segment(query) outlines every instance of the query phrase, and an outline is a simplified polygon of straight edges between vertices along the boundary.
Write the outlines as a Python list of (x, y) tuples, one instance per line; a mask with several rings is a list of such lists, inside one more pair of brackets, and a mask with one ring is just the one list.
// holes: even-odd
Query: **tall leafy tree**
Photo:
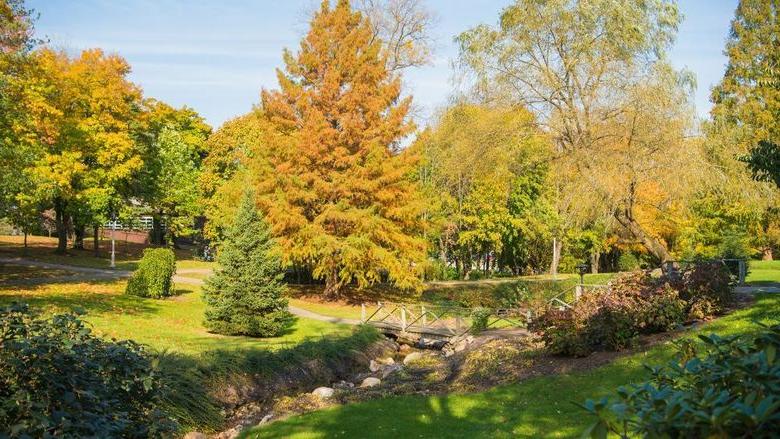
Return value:
[(716, 121), (727, 125), (736, 131), (737, 141), (748, 154), (745, 159), (757, 178), (773, 182), (780, 187), (780, 112), (780, 4), (775, 0), (740, 0), (731, 23), (731, 30), (725, 52), (729, 59), (723, 81), (712, 90), (713, 116)]
[(412, 99), (400, 99), (401, 79), (389, 73), (380, 41), (373, 39), (370, 23), (345, 0), (339, 0), (334, 8), (326, 0), (314, 17), (296, 55), (284, 52), (285, 71), (278, 71), (280, 90), (262, 92), (262, 108), (278, 128), (277, 140), (269, 159), (273, 172), (259, 184), (259, 195), (289, 260), (310, 267), (314, 276), (325, 280), (327, 297), (335, 297), (351, 282), (362, 288), (387, 279), (402, 289), (421, 287), (419, 264), (424, 258), (425, 242), (418, 237), (421, 225), (415, 187), (408, 177), (411, 168), (408, 154), (398, 154), (399, 142), (414, 128), (407, 116)]
[(244, 335), (260, 337), (270, 337), (280, 335), (290, 322), (291, 316), (287, 310), (287, 300), (283, 297), (285, 287), (281, 280), (283, 276), (280, 255), (271, 234), (270, 227), (256, 209), (253, 193), (247, 191), (244, 195), (233, 223), (227, 231), (218, 254), (219, 269), (206, 282), (203, 292), (207, 306), (204, 325), (212, 332), (230, 335)]
[(195, 218), (203, 212), (200, 179), (202, 162), (207, 153), (205, 143), (211, 129), (197, 112), (187, 107), (176, 109), (164, 103), (148, 98), (144, 103), (145, 111), (137, 125), (135, 136), (144, 164), (138, 173), (133, 190), (147, 206), (153, 218), (152, 243), (161, 245), (166, 239), (174, 243), (175, 236), (185, 236), (194, 233)]
[[(517, 0), (502, 11), (498, 26), (480, 25), (458, 36), (463, 67), (475, 76), (475, 93), (483, 99), (523, 104), (532, 110), (556, 143), (560, 175), (558, 208), (564, 218), (584, 217), (575, 222), (591, 222), (606, 212), (650, 252), (662, 261), (671, 257), (666, 243), (643, 224), (637, 211), (642, 204), (642, 186), (651, 181), (674, 182), (662, 177), (688, 159), (678, 154), (687, 151), (682, 142), (692, 114), (685, 75), (671, 69), (663, 56), (674, 38), (680, 18), (675, 2), (665, 0), (606, 0), (584, 1), (554, 0), (549, 1)], [(670, 199), (675, 197), (678, 187), (664, 187)]]
[(35, 53), (35, 61), (41, 73), (42, 81), (47, 89), (46, 102), (53, 110), (41, 122), (39, 138), (42, 151), (39, 159), (25, 170), (26, 177), (34, 184), (33, 194), (39, 200), (53, 204), (56, 215), (58, 242), (57, 252), (62, 253), (66, 251), (68, 222), (73, 219), (77, 234), (88, 225), (103, 223), (112, 204), (118, 203), (120, 190), (143, 164), (131, 134), (131, 124), (138, 117), (141, 91), (127, 79), (130, 69), (126, 61), (117, 55), (106, 55), (98, 49), (84, 51), (78, 57), (70, 58), (67, 54), (49, 49), (41, 49)]

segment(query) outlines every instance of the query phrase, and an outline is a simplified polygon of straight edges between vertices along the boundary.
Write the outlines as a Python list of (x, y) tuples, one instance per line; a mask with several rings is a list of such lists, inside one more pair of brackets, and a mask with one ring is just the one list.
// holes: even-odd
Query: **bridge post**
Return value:
[(401, 305), (401, 328), (405, 333), (407, 326), (406, 309), (406, 305)]
[(366, 323), (366, 308), (365, 303), (361, 303), (361, 323)]
[(426, 310), (424, 305), (421, 305), (422, 324), (423, 327), (427, 327), (427, 319)]
[(583, 291), (583, 285), (581, 284), (579, 284), (575, 286), (575, 296), (574, 294), (575, 301), (577, 301), (581, 298)]

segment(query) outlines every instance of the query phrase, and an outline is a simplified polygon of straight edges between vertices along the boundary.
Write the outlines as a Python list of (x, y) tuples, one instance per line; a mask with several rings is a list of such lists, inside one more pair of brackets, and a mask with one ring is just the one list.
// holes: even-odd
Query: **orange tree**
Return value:
[(296, 56), (286, 50), (284, 54), (285, 69), (277, 72), (280, 90), (262, 92), (262, 109), (277, 129), (268, 144), (261, 175), (256, 175), (259, 199), (285, 252), (286, 262), (309, 268), (314, 277), (326, 281), (325, 296), (338, 297), (346, 284), (356, 284), (360, 289), (387, 280), (402, 289), (418, 289), (420, 285), (420, 263), (425, 257), (425, 242), (420, 237), (420, 199), (409, 177), (414, 159), (411, 154), (400, 152), (400, 141), (415, 128), (407, 118), (412, 98), (401, 98), (401, 77), (388, 72), (380, 41), (373, 39), (369, 22), (358, 12), (352, 10), (348, 1), (341, 0), (333, 8), (326, 0), (316, 14)]

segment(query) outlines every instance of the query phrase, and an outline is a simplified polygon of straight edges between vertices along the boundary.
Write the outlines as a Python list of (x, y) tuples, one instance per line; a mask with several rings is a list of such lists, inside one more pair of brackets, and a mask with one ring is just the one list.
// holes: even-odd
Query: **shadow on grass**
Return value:
[[(160, 312), (160, 305), (153, 300), (129, 295), (116, 291), (116, 279), (82, 282), (71, 284), (56, 284), (28, 285), (21, 287), (8, 286), (0, 288), (0, 303), (20, 302), (28, 304), (32, 307), (55, 312), (64, 312), (71, 311), (89, 314), (121, 313), (134, 315), (153, 314)], [(105, 291), (94, 292), (95, 286), (106, 287)]]
[(216, 431), (224, 427), (223, 410), (249, 402), (266, 401), (279, 396), (301, 392), (348, 377), (358, 368), (365, 368), (363, 352), (382, 336), (372, 328), (362, 325), (346, 336), (326, 336), (301, 342), (292, 346), (276, 350), (251, 348), (215, 349), (196, 356), (169, 352), (162, 352), (159, 357), (159, 368), (166, 386), (165, 409), (174, 416), (185, 429), (196, 429), (202, 431)]
[[(593, 421), (577, 404), (589, 398), (597, 399), (614, 393), (618, 387), (647, 380), (650, 375), (644, 364), (662, 365), (674, 358), (676, 348), (670, 343), (662, 343), (649, 350), (620, 358), (605, 366), (583, 372), (542, 377), (495, 388), (481, 393), (394, 397), (341, 406), (291, 418), (249, 431), (241, 436), (255, 438), (329, 437), (360, 438), (364, 437), (391, 438), (402, 437), (483, 438), (526, 437), (576, 437)], [(757, 295), (755, 303), (749, 308), (740, 310), (716, 320), (699, 329), (683, 335), (683, 337), (694, 337), (698, 334), (716, 333), (723, 335), (752, 333), (760, 329), (757, 323), (769, 324), (780, 320), (777, 311), (780, 300), (780, 295)]]

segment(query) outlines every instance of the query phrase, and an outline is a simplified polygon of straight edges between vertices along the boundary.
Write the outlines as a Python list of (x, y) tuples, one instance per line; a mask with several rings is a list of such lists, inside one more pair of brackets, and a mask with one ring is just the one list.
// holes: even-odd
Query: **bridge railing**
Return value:
[[(474, 314), (477, 308), (473, 308), (443, 305), (417, 304), (408, 304), (389, 302), (378, 302), (374, 304), (362, 303), (361, 308), (361, 322), (374, 325), (396, 329), (403, 332), (410, 332), (432, 333), (455, 336), (465, 334), (472, 329), (474, 321)], [(528, 317), (524, 310), (514, 309), (496, 309), (480, 308), (481, 312), (489, 312), (486, 328), (526, 326)]]

